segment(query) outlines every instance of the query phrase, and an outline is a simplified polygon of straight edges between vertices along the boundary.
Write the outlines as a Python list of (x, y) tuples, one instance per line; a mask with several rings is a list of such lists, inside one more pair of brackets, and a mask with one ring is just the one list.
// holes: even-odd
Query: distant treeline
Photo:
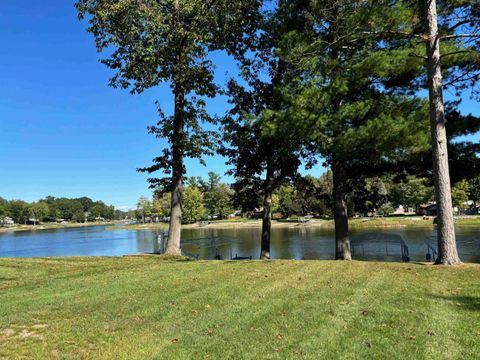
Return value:
[(36, 202), (29, 203), (22, 200), (6, 200), (0, 197), (0, 221), (3, 225), (8, 217), (16, 223), (23, 224), (31, 222), (35, 223), (40, 222), (72, 221), (77, 222), (93, 221), (99, 219), (111, 220), (124, 218), (125, 213), (116, 209), (111, 205), (107, 205), (101, 201), (94, 201), (88, 197), (72, 198), (57, 198), (52, 196), (49, 196)]
[[(419, 213), (422, 205), (432, 204), (434, 200), (434, 190), (432, 182), (427, 178), (413, 176), (401, 177), (393, 175), (386, 175), (380, 177), (360, 178), (349, 183), (347, 205), (350, 216), (371, 216), (376, 215), (387, 216), (395, 213), (401, 205), (403, 209)], [(262, 208), (261, 201), (257, 198), (246, 199), (243, 193), (234, 189), (230, 184), (222, 183), (219, 174), (209, 172), (207, 180), (197, 177), (188, 178), (182, 195), (183, 205), (182, 222), (187, 223), (210, 219), (225, 219), (233, 215), (248, 217), (260, 216)], [(309, 175), (297, 178), (289, 184), (282, 185), (272, 193), (272, 211), (275, 218), (286, 218), (310, 215), (316, 217), (333, 218), (333, 173), (328, 171), (318, 178)], [(170, 193), (155, 192), (152, 201), (144, 196), (139, 199), (134, 216), (141, 221), (158, 220), (167, 220), (170, 215)], [(463, 213), (479, 213), (475, 210), (480, 199), (480, 176), (472, 179), (459, 181), (452, 189), (453, 204)]]

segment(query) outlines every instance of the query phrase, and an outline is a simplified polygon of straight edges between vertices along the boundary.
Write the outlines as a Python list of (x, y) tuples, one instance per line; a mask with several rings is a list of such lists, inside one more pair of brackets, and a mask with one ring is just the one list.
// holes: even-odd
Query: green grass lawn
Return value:
[(212, 261), (167, 261), (155, 256), (117, 258), (0, 259), (0, 359), (29, 358), (187, 359), (394, 359), (471, 359), (480, 357), (480, 265), (466, 265), (450, 268), (425, 265), (390, 263), (313, 261), (232, 262)]

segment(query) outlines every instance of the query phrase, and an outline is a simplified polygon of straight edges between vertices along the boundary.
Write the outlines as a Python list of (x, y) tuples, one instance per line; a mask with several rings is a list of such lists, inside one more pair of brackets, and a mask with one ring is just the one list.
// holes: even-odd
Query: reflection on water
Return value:
[[(106, 230), (104, 225), (88, 227), (7, 233), (0, 234), (0, 257), (85, 256), (117, 256), (154, 251), (157, 235), (153, 230)], [(217, 255), (224, 260), (237, 256), (251, 256), (257, 259), (260, 253), (260, 228), (210, 229), (183, 229), (184, 250), (203, 259), (213, 259)], [(274, 228), (272, 232), (271, 247), (271, 257), (278, 259), (333, 259), (335, 251), (334, 230), (303, 226), (289, 228)], [(411, 261), (424, 261), (427, 248), (425, 241), (431, 241), (436, 232), (431, 228), (413, 228), (355, 230), (351, 232), (353, 239), (361, 234), (375, 232), (389, 233), (401, 235), (408, 245)], [(458, 245), (460, 256), (464, 262), (480, 262), (479, 227), (473, 226), (456, 228), (457, 236), (462, 239)], [(386, 257), (377, 256), (376, 259), (391, 260), (392, 256)], [(362, 254), (357, 250), (355, 258), (362, 258)], [(396, 258), (392, 259), (400, 261), (400, 257)]]

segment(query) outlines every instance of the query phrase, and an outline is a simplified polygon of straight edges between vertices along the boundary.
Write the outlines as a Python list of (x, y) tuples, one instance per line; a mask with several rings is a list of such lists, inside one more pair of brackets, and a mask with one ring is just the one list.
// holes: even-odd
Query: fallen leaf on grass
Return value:
[(285, 337), (281, 334), (277, 334), (277, 339), (279, 340), (281, 340)]
[(413, 340), (411, 341), (416, 340), (416, 336), (411, 336), (410, 335), (409, 340)]
[(43, 328), (45, 328), (49, 326), (46, 324), (35, 324), (37, 325), (33, 325), (32, 328), (38, 329)]
[(174, 344), (178, 343), (178, 339), (176, 338), (175, 338), (171, 340), (171, 343)]
[(15, 330), (11, 329), (4, 329), (3, 332), (3, 334), (7, 336), (11, 336), (11, 335), (15, 334)]
[(211, 328), (210, 327), (207, 331), (206, 335), (210, 336), (213, 335), (214, 331), (215, 330)]
[(25, 329), (18, 335), (22, 338), (27, 338), (29, 337), (34, 338), (43, 339), (43, 336), (38, 334), (34, 332), (31, 332)]

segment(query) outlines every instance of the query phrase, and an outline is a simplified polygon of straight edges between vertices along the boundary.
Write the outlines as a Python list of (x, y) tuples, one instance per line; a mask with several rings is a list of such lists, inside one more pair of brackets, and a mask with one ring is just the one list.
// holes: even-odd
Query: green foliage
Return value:
[(213, 188), (204, 193), (204, 200), (205, 206), (207, 210), (208, 215), (212, 217), (217, 217), (220, 219), (224, 219), (234, 212), (233, 201), (233, 193), (229, 186), (225, 184), (218, 184)]
[(355, 211), (373, 215), (375, 211), (388, 202), (389, 195), (385, 185), (381, 178), (376, 177), (374, 178), (370, 178), (360, 179), (354, 182), (355, 184), (351, 196), (355, 206)]
[(473, 201), (476, 205), (480, 199), (480, 176), (476, 176), (478, 177), (473, 178), (468, 181), (468, 189), (469, 199)]
[(0, 221), (4, 219), (4, 217), (6, 217), (8, 213), (8, 201), (0, 197)]
[(309, 14), (308, 25), (300, 31), (292, 32), (285, 37), (283, 54), (287, 63), (303, 75), (290, 82), (284, 92), (291, 102), (289, 108), (293, 119), (292, 126), (299, 126), (303, 129), (305, 138), (314, 143), (312, 150), (318, 153), (330, 164), (336, 159), (345, 168), (352, 168), (351, 172), (358, 175), (370, 168), (381, 168), (390, 162), (396, 162), (429, 147), (428, 138), (428, 110), (425, 102), (388, 92), (381, 84), (389, 80), (396, 66), (401, 66), (403, 53), (392, 51), (386, 53), (381, 45), (384, 39), (373, 34), (404, 29), (409, 12), (400, 6), (387, 7), (372, 1), (358, 2), (336, 1), (327, 6), (320, 2), (305, 2), (305, 12)]
[[(101, 61), (116, 72), (110, 80), (110, 86), (128, 89), (133, 93), (140, 93), (147, 89), (163, 83), (169, 84), (175, 96), (175, 106), (174, 115), (166, 116), (158, 105), (159, 119), (157, 125), (149, 127), (149, 132), (160, 138), (166, 138), (169, 146), (163, 149), (162, 154), (153, 159), (153, 165), (138, 170), (152, 173), (160, 170), (167, 174), (171, 174), (175, 162), (179, 162), (180, 172), (184, 172), (183, 157), (201, 159), (203, 154), (212, 154), (212, 138), (215, 132), (202, 130), (201, 123), (214, 121), (205, 110), (205, 98), (214, 97), (218, 90), (214, 82), (213, 64), (208, 56), (210, 50), (227, 49), (233, 54), (246, 52), (235, 44), (247, 33), (255, 31), (255, 15), (260, 4), (257, 0), (249, 0), (238, 2), (219, 0), (208, 2), (197, 0), (125, 0), (120, 2), (113, 0), (80, 0), (75, 4), (80, 19), (88, 18), (89, 26), (86, 30), (94, 36), (97, 50), (106, 52), (109, 56)], [(152, 188), (161, 188), (169, 192), (173, 179), (165, 178), (153, 178), (149, 180)]]
[(298, 214), (302, 213), (302, 207), (301, 198), (297, 190), (291, 185), (281, 185), (276, 192), (278, 199), (278, 209), (284, 216), (288, 218), (293, 214)]
[(146, 219), (146, 217), (148, 217), (152, 215), (152, 203), (150, 200), (143, 196), (142, 196), (137, 200), (136, 217), (140, 219), (145, 223)]
[(392, 203), (397, 207), (401, 205), (405, 208), (411, 207), (417, 209), (420, 205), (428, 203), (434, 199), (434, 190), (427, 179), (413, 176), (408, 176), (405, 181), (395, 184), (393, 184), (390, 190), (390, 198)]
[(203, 195), (197, 187), (188, 186), (183, 189), (182, 195), (182, 218), (183, 222), (188, 223), (192, 223), (206, 218), (207, 212), (204, 206), (203, 202), (204, 200)]
[(251, 54), (240, 58), (240, 64), (242, 81), (231, 80), (228, 84), (228, 94), (233, 107), (223, 121), (224, 143), (220, 153), (228, 158), (228, 163), (231, 167), (229, 174), (235, 177), (235, 183), (231, 185), (235, 192), (235, 203), (245, 211), (250, 211), (260, 208), (269, 209), (264, 200), (270, 198), (274, 190), (283, 184), (291, 182), (298, 174), (302, 141), (301, 135), (291, 124), (292, 118), (285, 110), (285, 103), (281, 85), (287, 80), (288, 72), (278, 50), (282, 35), (298, 26), (298, 22), (302, 16), (295, 6), (279, 18), (279, 13), (262, 13), (263, 18), (255, 35)]
[(204, 197), (204, 203), (207, 213), (210, 217), (217, 217), (221, 219), (227, 218), (234, 211), (233, 204), (233, 192), (227, 184), (221, 183), (221, 177), (217, 174), (213, 172), (209, 172), (207, 181), (203, 180), (202, 178), (190, 179), (189, 184), (195, 187), (197, 183)]
[(155, 196), (154, 197), (154, 198), (152, 206), (152, 214), (153, 216), (157, 216), (162, 219), (165, 218), (169, 217), (171, 212), (171, 193), (164, 193), (159, 196), (161, 197)]
[(387, 202), (380, 206), (377, 211), (378, 214), (383, 216), (387, 216), (395, 212), (396, 209), (395, 208), (390, 202)]
[(21, 224), (19, 223), (24, 223), (28, 220), (29, 212), (28, 205), (29, 204), (24, 201), (20, 200), (13, 200), (9, 202), (9, 215), (13, 218), (16, 223)]
[(467, 207), (465, 203), (469, 200), (469, 186), (468, 181), (464, 180), (463, 180), (459, 182), (452, 188), (452, 201), (453, 205), (459, 208), (463, 208)]
[(84, 222), (86, 222), (87, 218), (86, 220), (85, 212), (82, 210), (77, 210), (73, 215), (72, 220), (79, 223)]
[(50, 211), (49, 207), (47, 203), (42, 201), (38, 201), (40, 202), (33, 203), (29, 206), (31, 215), (37, 222), (39, 221), (43, 221), (48, 215)]
[(0, 219), (9, 216), (17, 223), (24, 223), (30, 218), (34, 219), (38, 222), (51, 222), (60, 219), (70, 221), (85, 222), (85, 213), (90, 213), (89, 220), (94, 220), (96, 216), (109, 220), (124, 218), (125, 213), (105, 204), (101, 201), (94, 201), (87, 197), (83, 197), (78, 199), (58, 198), (52, 196), (49, 196), (36, 202), (29, 203), (19, 200), (8, 201), (4, 199), (0, 198)]

